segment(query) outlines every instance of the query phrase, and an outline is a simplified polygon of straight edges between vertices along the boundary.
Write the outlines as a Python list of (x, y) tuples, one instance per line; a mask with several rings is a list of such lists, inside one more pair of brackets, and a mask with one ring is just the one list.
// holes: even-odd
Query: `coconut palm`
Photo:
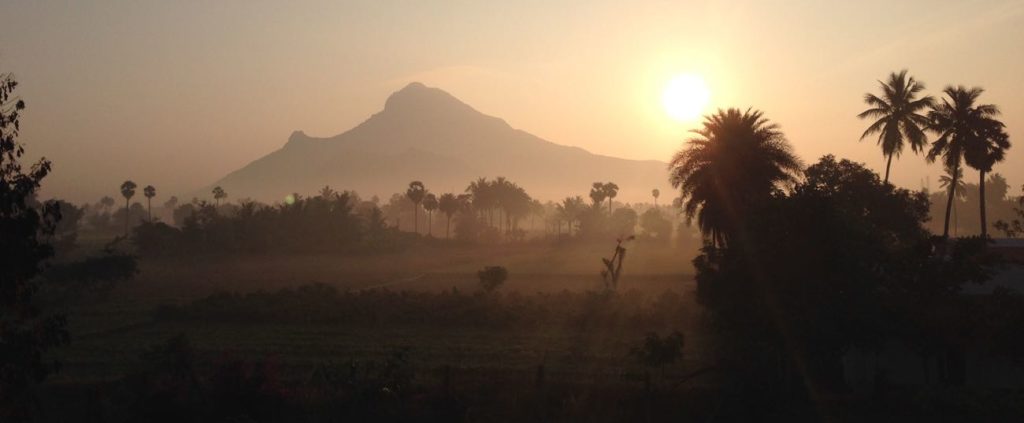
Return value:
[(657, 201), (660, 195), (660, 190), (658, 189), (653, 189), (651, 193), (654, 199), (654, 205), (656, 209), (657, 207)]
[(887, 82), (878, 81), (883, 94), (879, 96), (869, 93), (865, 94), (864, 101), (871, 107), (857, 116), (862, 119), (877, 119), (865, 130), (860, 139), (862, 140), (875, 133), (879, 133), (878, 142), (887, 161), (884, 181), (888, 183), (893, 156), (900, 157), (906, 142), (915, 153), (920, 152), (928, 145), (925, 130), (928, 125), (928, 118), (922, 113), (933, 104), (934, 100), (931, 96), (917, 97), (924, 88), (924, 84), (907, 75), (907, 70), (891, 73)]
[(418, 233), (418, 209), (426, 194), (426, 190), (424, 184), (419, 181), (411, 181), (405, 195), (414, 203), (414, 232)]
[(127, 180), (121, 184), (120, 190), (122, 195), (126, 199), (125, 218), (125, 235), (128, 235), (130, 212), (130, 199), (134, 196), (137, 186), (132, 180)]
[(764, 118), (762, 112), (749, 109), (744, 112), (732, 107), (705, 117), (702, 127), (691, 131), (697, 135), (690, 139), (685, 147), (674, 155), (669, 164), (670, 180), (673, 187), (680, 190), (684, 211), (688, 225), (696, 216), (701, 233), (716, 246), (727, 245), (741, 225), (741, 220), (754, 204), (765, 199), (782, 186), (795, 182), (803, 167), (777, 125)]
[[(998, 108), (990, 104), (976, 104), (978, 98), (983, 93), (983, 89), (977, 87), (967, 88), (960, 86), (955, 87), (949, 86), (942, 91), (947, 95), (928, 113), (929, 123), (928, 128), (939, 135), (933, 143), (926, 157), (930, 163), (940, 158), (944, 167), (952, 170), (952, 175), (958, 175), (966, 151), (979, 143), (979, 138), (997, 122), (993, 117), (999, 113)], [(952, 184), (948, 194), (943, 233), (944, 239), (949, 237), (949, 225), (954, 194), (953, 188), (956, 184)]]
[(1009, 136), (1004, 130), (1004, 123), (991, 118), (982, 128), (974, 139), (966, 149), (964, 153), (965, 162), (973, 168), (979, 171), (979, 193), (981, 236), (986, 238), (987, 234), (986, 198), (986, 173), (990, 172), (995, 164), (1004, 160), (1006, 151), (1010, 148)]
[(590, 191), (589, 196), (595, 208), (599, 206), (607, 197), (603, 182), (594, 182)]
[(439, 204), (438, 198), (432, 193), (427, 193), (422, 201), (424, 210), (428, 213), (428, 236), (432, 236), (432, 212), (438, 208)]
[[(963, 173), (962, 168), (954, 170), (950, 168), (945, 168), (946, 173), (939, 178), (940, 187), (952, 191), (955, 198), (959, 201), (966, 199), (965, 184), (963, 180)], [(954, 225), (954, 233), (958, 233), (955, 202), (952, 209)]]
[(448, 239), (450, 234), (450, 227), (451, 219), (456, 212), (460, 209), (460, 201), (453, 193), (444, 193), (438, 200), (438, 209), (446, 215), (447, 222), (446, 223), (446, 239)]
[(156, 189), (151, 185), (147, 185), (144, 189), (144, 195), (147, 199), (147, 209), (149, 217), (149, 221), (152, 222), (152, 217), (151, 202), (152, 198), (156, 196)]

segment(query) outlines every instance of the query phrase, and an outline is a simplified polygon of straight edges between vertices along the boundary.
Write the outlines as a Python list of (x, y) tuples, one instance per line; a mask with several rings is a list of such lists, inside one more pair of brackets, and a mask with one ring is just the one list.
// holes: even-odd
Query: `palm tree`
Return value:
[(658, 189), (653, 189), (651, 193), (654, 199), (654, 205), (656, 209), (657, 207), (657, 201), (660, 195), (660, 190)]
[(964, 156), (966, 164), (979, 171), (979, 192), (981, 237), (987, 237), (986, 194), (985, 188), (986, 182), (986, 173), (991, 171), (994, 164), (1004, 160), (1006, 151), (1010, 148), (1009, 138), (1004, 129), (1004, 123), (991, 118), (981, 129), (972, 143), (965, 149)]
[(427, 193), (423, 200), (423, 208), (427, 211), (428, 215), (428, 236), (432, 236), (432, 212), (438, 208), (439, 204), (438, 198), (432, 193)]
[(444, 193), (438, 200), (438, 209), (446, 215), (447, 222), (446, 223), (446, 239), (449, 239), (451, 218), (460, 209), (460, 201), (453, 193)]
[(714, 246), (726, 246), (740, 228), (743, 219), (753, 205), (769, 196), (782, 185), (795, 182), (802, 169), (801, 163), (777, 125), (764, 118), (762, 112), (749, 109), (745, 113), (733, 107), (705, 117), (702, 127), (691, 131), (697, 135), (689, 140), (687, 146), (675, 154), (669, 164), (671, 185), (680, 190), (688, 225), (696, 215), (702, 234), (710, 239)]
[(583, 198), (580, 196), (575, 196), (573, 197), (566, 197), (561, 204), (556, 205), (556, 209), (561, 219), (565, 220), (567, 222), (568, 234), (571, 237), (573, 224), (578, 218), (581, 213), (586, 209)]
[(928, 124), (927, 116), (920, 114), (933, 105), (934, 99), (930, 96), (916, 97), (925, 88), (924, 84), (907, 75), (907, 71), (903, 70), (898, 73), (891, 73), (887, 82), (879, 81), (882, 97), (869, 93), (865, 94), (864, 101), (871, 107), (857, 116), (862, 119), (869, 118), (878, 119), (869, 126), (861, 136), (861, 140), (875, 133), (879, 133), (878, 142), (887, 160), (884, 182), (888, 183), (893, 156), (899, 157), (904, 147), (904, 142), (909, 142), (911, 149), (916, 153), (922, 151), (927, 144), (927, 138), (924, 131)]
[(405, 195), (414, 203), (414, 232), (418, 233), (418, 209), (426, 194), (426, 190), (424, 184), (419, 181), (414, 181), (410, 183)]
[(128, 234), (130, 213), (130, 199), (134, 196), (137, 186), (132, 180), (127, 180), (121, 184), (120, 190), (123, 197), (124, 196), (126, 200), (125, 217), (125, 236), (129, 235)]
[(594, 182), (590, 191), (589, 196), (594, 204), (595, 208), (601, 204), (607, 197), (606, 192), (604, 188), (604, 184), (600, 182)]
[(612, 209), (612, 201), (617, 195), (619, 189), (618, 185), (612, 182), (608, 182), (604, 184), (603, 189), (605, 193), (605, 196), (608, 200), (608, 204), (609, 216), (611, 215)]
[(328, 185), (325, 185), (319, 192), (320, 197), (326, 200), (332, 199), (337, 193), (335, 190)]
[[(952, 169), (952, 176), (957, 177), (966, 150), (979, 143), (980, 134), (996, 122), (992, 117), (999, 113), (997, 106), (986, 104), (976, 105), (977, 98), (984, 92), (981, 88), (974, 87), (969, 89), (962, 86), (954, 87), (950, 86), (943, 89), (946, 96), (928, 115), (929, 121), (928, 128), (939, 135), (933, 143), (926, 157), (930, 163), (941, 157), (945, 168)], [(952, 184), (948, 194), (943, 233), (944, 239), (949, 237), (949, 225), (954, 194)]]
[[(966, 199), (965, 184), (963, 181), (963, 173), (962, 168), (954, 170), (950, 168), (945, 168), (946, 174), (939, 177), (940, 188), (946, 188), (952, 191), (954, 196), (958, 200), (962, 200)], [(956, 209), (955, 202), (952, 210), (954, 225), (954, 234), (958, 233), (957, 226)]]
[(212, 191), (215, 201), (216, 206), (219, 208), (219, 204), (220, 200), (228, 197), (228, 195), (224, 189), (220, 186), (216, 186)]
[(147, 199), (147, 206), (149, 218), (149, 221), (152, 222), (151, 200), (156, 194), (156, 189), (151, 185), (147, 185), (144, 189), (144, 195)]

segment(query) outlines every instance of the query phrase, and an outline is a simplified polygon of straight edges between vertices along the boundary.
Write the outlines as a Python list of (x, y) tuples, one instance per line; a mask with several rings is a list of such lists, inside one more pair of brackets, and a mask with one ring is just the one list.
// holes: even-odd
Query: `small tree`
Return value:
[(508, 273), (507, 269), (501, 266), (488, 266), (477, 273), (482, 288), (487, 292), (491, 292), (501, 286), (508, 277)]
[(221, 187), (217, 185), (212, 191), (215, 201), (216, 206), (219, 207), (220, 200), (224, 199), (228, 197), (228, 195), (225, 190)]
[(601, 270), (601, 276), (604, 281), (606, 290), (613, 291), (617, 288), (618, 281), (621, 274), (623, 261), (627, 250), (623, 246), (624, 243), (636, 238), (632, 235), (624, 238), (618, 238), (615, 250), (611, 259), (601, 258), (605, 268)]
[(660, 196), (660, 190), (658, 189), (653, 189), (652, 192), (651, 192), (654, 199), (654, 205), (656, 209), (657, 207), (657, 201)]
[(657, 333), (651, 332), (647, 333), (643, 342), (631, 350), (631, 355), (636, 358), (637, 362), (642, 365), (651, 368), (657, 368), (664, 369), (664, 367), (673, 363), (682, 358), (683, 348), (685, 344), (685, 338), (683, 334), (675, 330), (674, 332), (664, 337), (659, 336)]

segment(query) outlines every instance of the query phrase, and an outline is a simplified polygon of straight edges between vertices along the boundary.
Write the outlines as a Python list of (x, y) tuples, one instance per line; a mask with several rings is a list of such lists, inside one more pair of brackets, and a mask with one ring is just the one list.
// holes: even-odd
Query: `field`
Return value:
[[(73, 341), (57, 353), (64, 369), (47, 383), (58, 391), (113, 384), (142, 365), (143, 352), (183, 333), (196, 357), (197, 373), (207, 372), (228, 360), (273, 364), (276, 376), (287, 385), (304, 385), (324, 369), (354, 363), (381, 363), (398, 354), (415, 375), (415, 386), (448, 389), (484, 402), (498, 400), (480, 390), (494, 382), (522, 384), (529, 393), (538, 381), (576, 393), (606, 390), (643, 393), (645, 369), (629, 354), (649, 332), (685, 332), (684, 360), (661, 370), (654, 384), (665, 384), (700, 366), (699, 335), (694, 327), (699, 311), (694, 301), (688, 252), (639, 242), (630, 246), (617, 296), (611, 299), (602, 293), (599, 257), (609, 256), (614, 246), (576, 243), (474, 247), (423, 245), (402, 253), (360, 256), (229, 256), (177, 259), (141, 260), (139, 275), (105, 295), (86, 298), (67, 309)], [(496, 293), (483, 294), (475, 272), (488, 264), (507, 267), (510, 277)], [(291, 304), (267, 318), (257, 300)], [(454, 304), (454, 316), (433, 311), (441, 304)], [(345, 312), (323, 308), (359, 308), (370, 301), (366, 311)], [(312, 287), (331, 290), (326, 294), (301, 294)], [(317, 298), (336, 294), (335, 303), (321, 304)], [(514, 389), (491, 392), (498, 396), (519, 395)], [(236, 296), (218, 300), (214, 294), (231, 292)], [(372, 309), (378, 305), (394, 312)]]

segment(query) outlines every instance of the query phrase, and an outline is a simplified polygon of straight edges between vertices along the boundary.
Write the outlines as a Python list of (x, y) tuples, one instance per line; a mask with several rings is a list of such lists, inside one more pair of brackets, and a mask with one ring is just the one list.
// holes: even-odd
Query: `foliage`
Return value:
[(488, 266), (477, 272), (481, 287), (487, 292), (492, 292), (503, 284), (508, 277), (508, 273), (507, 269), (501, 266)]
[(631, 350), (631, 355), (643, 366), (654, 368), (663, 368), (664, 366), (671, 365), (682, 357), (685, 338), (683, 334), (677, 331), (675, 331), (663, 337), (654, 332), (647, 333), (642, 343)]
[(995, 227), (1003, 232), (1007, 237), (1014, 238), (1024, 235), (1024, 185), (1021, 186), (1022, 196), (1018, 198), (1019, 207), (1013, 209), (1017, 217), (1009, 221), (1000, 220), (995, 223)]
[(696, 216), (701, 232), (717, 244), (729, 244), (743, 229), (737, 226), (744, 216), (750, 215), (753, 209), (783, 185), (794, 182), (801, 169), (801, 164), (778, 126), (767, 120), (760, 111), (727, 109), (705, 117), (702, 128), (693, 131), (697, 136), (689, 140), (687, 147), (675, 154), (669, 164), (671, 185), (680, 190), (683, 201), (683, 210), (689, 224)]
[(907, 75), (907, 71), (903, 70), (898, 73), (892, 72), (886, 82), (878, 82), (883, 93), (881, 97), (869, 93), (865, 94), (864, 101), (871, 107), (857, 116), (862, 119), (876, 119), (861, 136), (861, 140), (875, 133), (879, 134), (878, 143), (887, 159), (886, 172), (883, 182), (888, 183), (892, 157), (899, 157), (904, 148), (904, 143), (908, 141), (913, 152), (921, 152), (927, 145), (927, 137), (924, 131), (929, 126), (928, 118), (922, 113), (934, 104), (934, 99), (929, 96), (918, 98), (918, 94), (925, 89), (924, 84)]
[(45, 203), (36, 208), (30, 204), (42, 181), (50, 173), (51, 163), (43, 158), (26, 170), (20, 162), (24, 153), (24, 146), (17, 139), (20, 129), (19, 118), (26, 104), (14, 94), (17, 83), (10, 74), (0, 74), (0, 235), (0, 338), (0, 420), (14, 421), (27, 419), (33, 408), (31, 389), (54, 369), (55, 365), (44, 359), (45, 352), (68, 341), (65, 318), (60, 315), (48, 315), (41, 310), (36, 297), (38, 286), (37, 276), (42, 269), (43, 263), (53, 255), (53, 248), (45, 241), (53, 235), (60, 218), (59, 207), (53, 203)]
[[(922, 225), (927, 217), (928, 204), (924, 194), (895, 189), (859, 164), (827, 156), (806, 171), (806, 181), (796, 185), (791, 195), (776, 195), (747, 217), (744, 244), (721, 249), (709, 246), (693, 261), (697, 270), (698, 300), (711, 311), (722, 349), (721, 356), (738, 374), (772, 374), (761, 371), (765, 368), (793, 369), (797, 362), (804, 366), (811, 388), (830, 390), (843, 386), (840, 358), (852, 346), (871, 348), (888, 335), (895, 315), (887, 306), (893, 303), (894, 288), (907, 289), (912, 281), (928, 281), (934, 267), (931, 240)], [(978, 272), (980, 263), (965, 260), (963, 271), (944, 270), (954, 285), (984, 277)], [(780, 365), (782, 358), (793, 362)]]

